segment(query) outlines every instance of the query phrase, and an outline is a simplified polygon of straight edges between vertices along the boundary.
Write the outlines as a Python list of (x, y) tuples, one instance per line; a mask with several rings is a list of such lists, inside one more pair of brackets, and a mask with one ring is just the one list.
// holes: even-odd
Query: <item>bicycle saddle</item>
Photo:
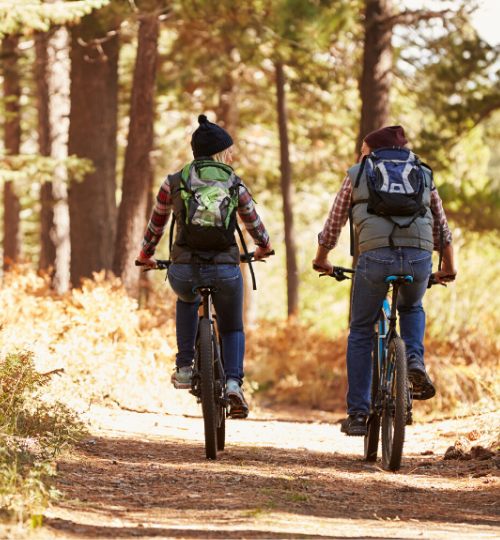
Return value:
[(394, 276), (390, 276), (384, 281), (389, 282), (397, 281), (399, 284), (408, 283), (412, 283), (413, 281), (413, 277), (408, 275), (407, 276), (401, 275), (392, 275)]
[(210, 293), (210, 294), (218, 292), (219, 288), (214, 286), (201, 285), (197, 285), (192, 288), (192, 292), (195, 294), (201, 294), (205, 293), (206, 294)]

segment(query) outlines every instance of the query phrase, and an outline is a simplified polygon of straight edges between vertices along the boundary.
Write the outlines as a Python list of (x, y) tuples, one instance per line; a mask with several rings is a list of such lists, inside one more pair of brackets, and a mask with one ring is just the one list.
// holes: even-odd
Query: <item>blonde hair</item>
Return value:
[(214, 161), (226, 164), (226, 156), (229, 148), (211, 156), (214, 160)]

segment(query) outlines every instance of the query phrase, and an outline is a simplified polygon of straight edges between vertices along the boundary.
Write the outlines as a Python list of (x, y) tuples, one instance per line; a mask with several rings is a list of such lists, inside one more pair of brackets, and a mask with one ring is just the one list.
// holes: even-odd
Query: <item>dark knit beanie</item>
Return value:
[(404, 147), (407, 143), (403, 127), (399, 126), (390, 126), (378, 130), (371, 133), (364, 138), (364, 140), (369, 147), (373, 150), (384, 147), (389, 147), (393, 146)]
[(211, 156), (225, 150), (233, 145), (233, 140), (227, 131), (215, 124), (208, 121), (207, 117), (203, 114), (198, 116), (199, 126), (194, 132), (192, 136), (191, 144), (194, 156), (194, 159), (205, 156)]

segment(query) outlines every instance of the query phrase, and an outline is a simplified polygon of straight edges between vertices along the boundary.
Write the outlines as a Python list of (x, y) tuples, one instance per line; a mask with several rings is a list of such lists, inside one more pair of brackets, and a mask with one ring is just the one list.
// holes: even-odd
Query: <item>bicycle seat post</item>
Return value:
[(392, 281), (393, 292), (392, 295), (391, 316), (389, 322), (389, 327), (395, 329), (396, 329), (397, 319), (397, 301), (399, 285), (399, 280)]
[(212, 293), (218, 292), (218, 288), (210, 286), (198, 285), (192, 288), (192, 292), (200, 294), (202, 298), (203, 314), (203, 318), (206, 319), (212, 320)]

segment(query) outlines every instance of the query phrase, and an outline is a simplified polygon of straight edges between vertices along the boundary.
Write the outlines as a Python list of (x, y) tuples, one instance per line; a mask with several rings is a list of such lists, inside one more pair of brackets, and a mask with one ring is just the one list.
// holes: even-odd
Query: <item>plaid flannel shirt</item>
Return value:
[[(353, 188), (349, 177), (347, 174), (343, 181), (340, 189), (336, 197), (322, 232), (319, 233), (318, 238), (319, 244), (326, 249), (331, 250), (337, 246), (341, 231), (348, 219), (349, 209), (352, 203)], [(452, 234), (449, 227), (443, 207), (442, 202), (436, 187), (433, 182), (431, 193), (431, 209), (434, 221), (433, 228), (433, 232), (434, 250), (439, 251), (440, 245), (440, 234), (439, 223), (440, 221), (443, 229), (443, 249), (452, 244)]]
[[(158, 244), (164, 233), (172, 211), (173, 201), (171, 197), (169, 176), (160, 187), (156, 200), (156, 203), (150, 220), (143, 238), (142, 245), (141, 256), (147, 258), (152, 257), (156, 250)], [(245, 185), (242, 182), (239, 187), (237, 212), (245, 227), (253, 239), (256, 245), (265, 249), (270, 245), (269, 236), (256, 210), (251, 196)]]

